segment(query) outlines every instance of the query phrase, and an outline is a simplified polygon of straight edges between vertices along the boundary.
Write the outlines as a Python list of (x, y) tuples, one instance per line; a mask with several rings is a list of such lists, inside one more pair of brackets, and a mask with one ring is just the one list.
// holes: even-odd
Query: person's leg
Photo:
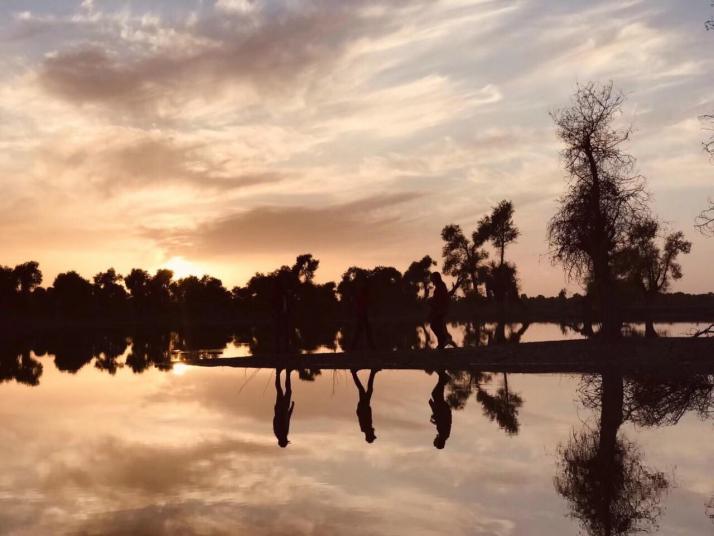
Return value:
[(355, 369), (352, 369), (351, 372), (354, 382), (358, 390), (360, 399), (364, 398), (363, 397), (366, 393), (364, 388), (359, 378)]
[(447, 341), (445, 330), (445, 325), (443, 317), (439, 316), (435, 316), (432, 325), (432, 329), (437, 337), (437, 348), (444, 348)]
[(456, 347), (456, 344), (448, 330), (445, 320), (444, 320), (443, 324), (444, 338), (445, 342), (444, 344), (445, 346), (449, 344), (453, 347)]
[(437, 338), (437, 347), (439, 347), (441, 340), (439, 333), (439, 328), (438, 317), (434, 314), (430, 314), (428, 320), (429, 326), (431, 330)]
[(371, 398), (373, 392), (374, 382), (377, 371), (378, 370), (372, 369), (369, 376), (368, 380), (367, 393), (368, 397)]
[(292, 392), (291, 387), (291, 377), (292, 370), (288, 369), (286, 372), (285, 390), (285, 394), (288, 400), (290, 400)]
[(275, 386), (278, 399), (282, 399), (283, 395), (283, 392), (282, 387), (280, 381), (280, 377), (281, 369), (276, 369), (275, 376)]
[(436, 385), (432, 391), (432, 396), (435, 402), (444, 400), (444, 391), (445, 387), (449, 380), (449, 376), (444, 373), (446, 372), (440, 371), (438, 373), (439, 377), (438, 381)]

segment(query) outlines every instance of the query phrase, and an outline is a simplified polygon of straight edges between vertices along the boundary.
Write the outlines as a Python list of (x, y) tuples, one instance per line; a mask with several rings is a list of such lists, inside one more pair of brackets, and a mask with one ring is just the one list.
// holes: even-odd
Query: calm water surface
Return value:
[[(358, 390), (349, 370), (292, 376), (293, 411), (286, 448), (280, 448), (273, 428), (276, 402), (275, 371), (175, 366), (169, 371), (150, 366), (140, 375), (125, 364), (130, 347), (116, 361), (116, 373), (108, 373), (101, 354), (73, 373), (57, 370), (53, 353), (35, 358), (44, 366), (37, 386), (24, 385), (11, 378), (0, 385), (0, 445), (0, 534), (317, 534), (433, 534), (484, 535), (629, 534), (642, 527), (661, 535), (714, 535), (709, 503), (714, 495), (713, 376), (674, 378), (582, 377), (578, 375), (512, 375), (453, 372), (442, 392), (453, 422), (443, 449), (433, 447), (438, 425), (445, 429), (437, 373), (383, 370), (375, 375), (371, 407), (376, 440), (368, 444), (357, 417)], [(578, 336), (555, 325), (531, 325), (520, 340), (544, 340)], [(693, 325), (675, 324), (657, 328), (674, 335), (688, 333)], [(246, 354), (247, 345), (229, 343), (224, 355)], [(367, 388), (368, 371), (359, 372), (360, 382)], [(462, 340), (465, 329), (451, 326)]]

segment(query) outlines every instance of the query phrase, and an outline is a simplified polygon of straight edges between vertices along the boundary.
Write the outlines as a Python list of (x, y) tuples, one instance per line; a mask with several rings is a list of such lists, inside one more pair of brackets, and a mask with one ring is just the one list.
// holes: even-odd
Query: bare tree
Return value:
[[(709, 207), (701, 212), (696, 221), (696, 226), (704, 235), (714, 236), (714, 201), (709, 198)], [(714, 159), (714, 134), (703, 143), (705, 151)], [(706, 128), (709, 132), (714, 131), (714, 114), (709, 114), (702, 117), (703, 120), (711, 126)], [(714, 16), (705, 23), (706, 30), (714, 30)], [(714, 1), (711, 5), (714, 6)]]
[(701, 212), (697, 218), (695, 226), (704, 234), (710, 236), (714, 236), (714, 201), (710, 199), (709, 202), (709, 207)]
[(612, 254), (625, 243), (630, 227), (647, 213), (644, 178), (635, 173), (635, 158), (623, 151), (623, 146), (630, 138), (631, 128), (618, 128), (613, 124), (621, 113), (624, 97), (622, 93), (614, 90), (612, 82), (602, 85), (589, 83), (578, 87), (569, 106), (551, 113), (559, 138), (566, 144), (562, 154), (564, 165), (570, 177), (566, 193), (559, 200), (560, 207), (548, 224), (548, 237), (553, 261), (562, 263), (570, 275), (583, 280), (592, 279), (595, 296), (599, 302), (604, 334), (612, 337), (620, 332), (614, 304)]

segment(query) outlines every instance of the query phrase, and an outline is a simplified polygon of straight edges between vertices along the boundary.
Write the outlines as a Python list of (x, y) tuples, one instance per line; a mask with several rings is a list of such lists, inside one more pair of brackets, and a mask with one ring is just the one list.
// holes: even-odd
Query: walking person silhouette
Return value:
[(444, 397), (444, 389), (451, 377), (443, 370), (438, 372), (439, 378), (437, 383), (432, 391), (432, 395), (429, 402), (432, 412), (430, 422), (436, 426), (437, 434), (433, 443), (437, 449), (443, 449), (446, 442), (450, 435), (452, 423), (452, 414), (451, 409)]
[(282, 272), (273, 280), (273, 287), (271, 299), (275, 347), (275, 353), (287, 353), (290, 351), (291, 337), (291, 319), (292, 299), (287, 278)]
[(374, 341), (369, 317), (370, 299), (369, 287), (366, 280), (358, 288), (356, 294), (354, 303), (356, 320), (355, 325), (355, 331), (350, 346), (351, 351), (357, 349), (361, 339), (365, 336), (368, 347), (372, 351), (376, 349)]
[(366, 391), (357, 374), (357, 370), (352, 369), (351, 373), (355, 384), (358, 390), (359, 399), (356, 411), (361, 431), (365, 434), (365, 439), (368, 443), (372, 443), (376, 438), (373, 422), (371, 404), (371, 398), (373, 393), (374, 381), (378, 369), (372, 369), (369, 376)]
[(430, 308), (429, 315), (429, 323), (437, 338), (438, 343), (436, 348), (443, 349), (448, 345), (457, 346), (448, 332), (446, 325), (446, 314), (447, 316), (450, 300), (450, 296), (446, 286), (438, 272), (434, 272), (430, 274), (430, 279), (434, 287), (434, 292), (429, 301)]
[(288, 369), (286, 372), (285, 391), (283, 392), (280, 380), (281, 369), (276, 369), (275, 385), (276, 391), (276, 400), (274, 408), (273, 430), (276, 437), (281, 448), (285, 448), (289, 443), (288, 436), (291, 416), (292, 416), (295, 404), (291, 399), (292, 393), (290, 375), (292, 370)]

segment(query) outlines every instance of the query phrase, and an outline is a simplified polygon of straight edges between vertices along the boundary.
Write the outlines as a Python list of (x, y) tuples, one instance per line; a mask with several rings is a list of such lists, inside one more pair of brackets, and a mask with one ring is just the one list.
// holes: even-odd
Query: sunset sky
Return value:
[(522, 236), (506, 256), (517, 263), (524, 292), (552, 294), (567, 284), (562, 269), (549, 263), (546, 225), (566, 184), (550, 110), (566, 105), (578, 82), (611, 80), (629, 96), (623, 120), (635, 126), (631, 151), (648, 181), (654, 212), (693, 241), (693, 252), (683, 262), (685, 278), (673, 288), (693, 292), (711, 291), (714, 242), (693, 230), (694, 218), (714, 193), (714, 164), (701, 147), (708, 134), (699, 116), (714, 112), (714, 34), (703, 27), (713, 10), (708, 0), (499, 0), (329, 1), (325, 0), (35, 1), (4, 0), (0, 5), (0, 264), (13, 265), (32, 258), (40, 262), (48, 285), (59, 271), (74, 269), (88, 277), (112, 265), (123, 274), (136, 265), (152, 270), (167, 265), (181, 274), (209, 272), (229, 285), (242, 284), (254, 273), (290, 263), (298, 253), (311, 252), (322, 261), (318, 280), (337, 278), (349, 266), (393, 265), (401, 269), (426, 254), (440, 258), (440, 229), (454, 222), (469, 230), (501, 198), (513, 199)]

